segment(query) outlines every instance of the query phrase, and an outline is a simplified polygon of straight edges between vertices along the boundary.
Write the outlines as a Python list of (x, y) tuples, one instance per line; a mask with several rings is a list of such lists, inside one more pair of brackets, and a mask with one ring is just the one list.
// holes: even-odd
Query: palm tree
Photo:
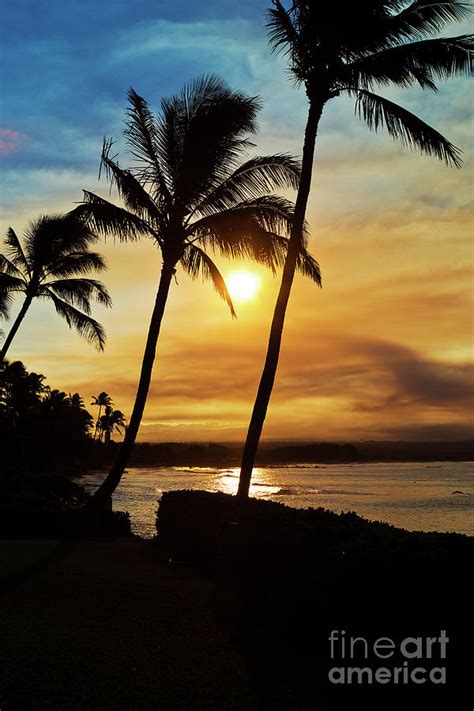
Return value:
[(104, 435), (104, 441), (105, 445), (109, 445), (114, 431), (121, 435), (126, 428), (126, 419), (124, 414), (120, 410), (116, 410), (110, 406), (106, 406), (105, 411), (100, 420), (100, 439)]
[[(123, 240), (134, 240), (142, 236), (151, 237), (161, 252), (162, 269), (146, 343), (135, 402), (126, 433), (116, 461), (109, 474), (94, 496), (92, 506), (103, 506), (108, 502), (120, 480), (129, 459), (140, 425), (149, 389), (158, 338), (172, 280), (179, 265), (191, 276), (210, 280), (218, 294), (225, 300), (234, 316), (234, 308), (223, 278), (208, 251), (234, 258), (250, 258), (274, 270), (284, 262), (287, 245), (286, 237), (292, 220), (292, 204), (268, 191), (283, 188), (297, 188), (300, 172), (298, 163), (287, 155), (258, 156), (240, 164), (242, 154), (250, 145), (247, 135), (256, 131), (257, 99), (230, 90), (217, 76), (205, 76), (186, 86), (180, 94), (161, 101), (161, 114), (154, 118), (145, 100), (131, 88), (125, 135), (136, 165), (124, 170), (111, 155), (112, 141), (104, 141), (101, 166), (117, 188), (125, 207), (119, 207), (85, 190), (85, 202), (75, 210), (104, 236), (112, 234)], [(298, 266), (308, 276), (320, 284), (319, 266), (303, 248), (298, 254)]]
[[(9, 308), (13, 299), (9, 293), (5, 289), (0, 289), (0, 319), (7, 320), (9, 319)], [(0, 328), (0, 339), (4, 339), (5, 337), (4, 331)], [(0, 358), (0, 365), (3, 361)]]
[(341, 95), (348, 95), (356, 99), (356, 113), (374, 130), (385, 127), (391, 137), (408, 147), (436, 157), (448, 164), (460, 167), (460, 152), (442, 135), (409, 111), (375, 93), (373, 89), (381, 85), (407, 87), (417, 84), (423, 89), (436, 90), (435, 78), (446, 79), (469, 71), (473, 37), (466, 35), (448, 38), (425, 39), (452, 21), (461, 20), (470, 13), (469, 4), (461, 2), (434, 2), (430, 0), (364, 0), (343, 5), (312, 0), (295, 0), (287, 10), (279, 0), (274, 0), (268, 18), (269, 39), (274, 50), (284, 52), (288, 58), (292, 75), (297, 85), (304, 85), (308, 99), (309, 107), (303, 147), (302, 170), (288, 250), (270, 332), (268, 349), (243, 452), (238, 494), (241, 499), (247, 498), (257, 450), (277, 370), (286, 310), (294, 278), (298, 252), (302, 243), (303, 228), (310, 189), (315, 146), (320, 119), (327, 102)]
[(33, 300), (38, 298), (52, 301), (57, 313), (66, 320), (69, 327), (74, 326), (81, 336), (101, 350), (105, 347), (105, 335), (102, 326), (90, 316), (92, 299), (110, 308), (111, 300), (105, 286), (99, 281), (78, 275), (87, 275), (91, 270), (102, 271), (106, 268), (104, 259), (98, 253), (89, 251), (89, 246), (98, 238), (84, 222), (69, 214), (61, 215), (42, 216), (28, 226), (22, 244), (13, 229), (9, 228), (5, 239), (6, 253), (0, 255), (0, 308), (8, 309), (13, 293), (20, 292), (26, 295), (23, 304), (6, 338), (0, 353), (0, 360), (4, 358)]
[(94, 440), (96, 439), (100, 429), (101, 412), (103, 407), (112, 407), (113, 403), (112, 399), (106, 392), (102, 392), (97, 396), (92, 396), (91, 406), (99, 406), (99, 411), (95, 426), (94, 435)]

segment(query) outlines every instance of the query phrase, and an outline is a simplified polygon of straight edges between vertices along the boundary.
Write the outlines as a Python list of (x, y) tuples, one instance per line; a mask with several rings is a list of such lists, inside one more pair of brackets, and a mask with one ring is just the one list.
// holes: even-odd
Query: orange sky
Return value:
[[(383, 135), (373, 135), (355, 119), (350, 102), (336, 101), (326, 109), (321, 126), (308, 218), (311, 230), (311, 250), (322, 264), (324, 290), (299, 276), (289, 306), (280, 369), (263, 437), (348, 440), (367, 439), (448, 439), (472, 436), (473, 391), (472, 336), (473, 293), (472, 192), (472, 107), (466, 78), (442, 87), (439, 96), (425, 96), (422, 92), (384, 93), (420, 114), (464, 150), (464, 169), (449, 169), (436, 160), (411, 154)], [(244, 437), (258, 381), (278, 282), (262, 269), (243, 266), (261, 277), (262, 285), (256, 300), (237, 305), (238, 319), (234, 321), (211, 288), (178, 273), (178, 284), (173, 285), (159, 345), (153, 383), (141, 433), (142, 440), (236, 440)], [(134, 245), (100, 245), (110, 267), (104, 278), (114, 301), (113, 311), (95, 310), (108, 332), (107, 352), (99, 355), (57, 318), (50, 304), (35, 304), (11, 349), (10, 358), (21, 358), (29, 369), (45, 373), (51, 386), (80, 393), (89, 405), (90, 396), (106, 389), (119, 408), (129, 415), (160, 268), (159, 252), (145, 241)], [(20, 232), (27, 220), (41, 213), (70, 209), (85, 188), (108, 195), (107, 185), (96, 178), (96, 163), (90, 168), (29, 171), (22, 192), (4, 208), (1, 226), (2, 234), (10, 224)], [(255, 152), (300, 151), (305, 112), (305, 98), (291, 87), (283, 73), (268, 86), (253, 73), (244, 90), (262, 94), (265, 105)], [(269, 77), (274, 70), (263, 46), (262, 74)], [(225, 276), (242, 266), (219, 262)], [(160, 97), (148, 96), (153, 108)], [(98, 153), (101, 127), (94, 150)]]

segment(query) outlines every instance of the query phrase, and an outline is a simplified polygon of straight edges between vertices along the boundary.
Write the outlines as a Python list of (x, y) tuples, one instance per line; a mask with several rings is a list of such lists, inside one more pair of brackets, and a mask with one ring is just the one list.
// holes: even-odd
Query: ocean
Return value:
[[(448, 531), (474, 535), (474, 462), (424, 462), (420, 463), (364, 463), (324, 465), (299, 465), (259, 468), (254, 471), (251, 495), (279, 502), (296, 508), (321, 507), (335, 511), (352, 511), (371, 520), (384, 521), (409, 530), (426, 531)], [(113, 498), (113, 509), (129, 512), (134, 533), (146, 539), (156, 534), (155, 519), (159, 500), (163, 492), (178, 489), (199, 489), (236, 493), (239, 470), (230, 468), (171, 467), (167, 468), (129, 468)], [(81, 482), (88, 491), (93, 491), (106, 475), (102, 472), (85, 476)]]

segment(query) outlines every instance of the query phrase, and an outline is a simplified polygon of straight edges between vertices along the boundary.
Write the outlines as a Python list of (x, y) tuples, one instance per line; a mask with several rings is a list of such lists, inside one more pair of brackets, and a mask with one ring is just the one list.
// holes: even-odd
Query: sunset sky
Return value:
[[(421, 90), (379, 91), (422, 117), (463, 150), (464, 167), (460, 171), (402, 148), (383, 133), (374, 135), (355, 117), (352, 100), (336, 99), (327, 105), (321, 122), (308, 216), (312, 251), (322, 266), (324, 290), (298, 276), (288, 313), (280, 368), (264, 433), (265, 439), (454, 439), (473, 437), (474, 373), (472, 358), (473, 273), (472, 269), (473, 103), (469, 77), (440, 85), (438, 96)], [(183, 83), (204, 72), (218, 72), (232, 87), (263, 98), (255, 154), (287, 151), (300, 156), (307, 104), (304, 94), (290, 83), (282, 59), (270, 54), (263, 20), (268, 0), (214, 0), (165, 2), (144, 0), (17, 0), (2, 7), (0, 84), (1, 234), (11, 225), (18, 232), (41, 213), (68, 211), (82, 197), (82, 187), (108, 197), (109, 186), (96, 178), (103, 135), (114, 137), (123, 167), (127, 161), (121, 134), (128, 87), (132, 86), (157, 110), (161, 97), (178, 91)], [(238, 440), (244, 437), (259, 378), (278, 282), (261, 268), (220, 261), (225, 277), (242, 268), (262, 279), (254, 299), (236, 304), (239, 319), (232, 321), (226, 307), (209, 286), (179, 273), (166, 312), (141, 440)], [(131, 245), (100, 244), (110, 269), (103, 277), (115, 302), (112, 310), (94, 309), (109, 335), (105, 354), (98, 353), (57, 317), (50, 303), (33, 306), (8, 355), (45, 374), (50, 385), (89, 398), (105, 389), (128, 416), (133, 400), (149, 320), (160, 271), (159, 251), (148, 241)], [(457, 35), (468, 28), (453, 24), (444, 34)]]

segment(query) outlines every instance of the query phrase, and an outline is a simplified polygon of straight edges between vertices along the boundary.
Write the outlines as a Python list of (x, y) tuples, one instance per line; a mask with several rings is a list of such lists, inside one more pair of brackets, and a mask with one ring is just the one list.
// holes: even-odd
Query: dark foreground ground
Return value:
[(154, 545), (137, 539), (118, 539), (114, 541), (83, 541), (78, 544), (45, 540), (0, 541), (1, 586), (0, 605), (0, 711), (64, 710), (75, 711), (178, 709), (256, 709), (253, 693), (249, 688), (245, 663), (229, 632), (216, 621), (213, 584), (190, 574), (186, 569), (159, 561)]
[[(367, 711), (473, 710), (472, 696), (474, 539), (454, 534), (410, 533), (385, 524), (367, 521), (351, 513), (339, 515), (325, 510), (299, 510), (255, 499), (241, 505), (230, 495), (183, 491), (163, 494), (157, 520), (158, 540), (145, 541), (129, 536), (125, 518), (108, 513), (103, 520), (84, 519), (89, 540), (79, 540), (77, 513), (56, 514), (56, 530), (63, 529), (62, 541), (52, 537), (52, 515), (4, 512), (0, 518), (6, 538), (0, 541), (0, 711), (158, 711), (165, 710), (346, 711), (355, 708)], [(332, 667), (405, 667), (447, 667), (447, 683), (334, 684), (329, 679)], [(398, 651), (389, 659), (364, 654), (362, 641), (352, 662), (339, 644), (344, 635), (364, 638), (371, 644), (381, 636), (395, 641)], [(436, 640), (432, 656), (416, 646), (444, 634), (449, 638), (447, 653), (443, 658)], [(18, 538), (27, 531), (42, 531), (43, 539)], [(408, 659), (399, 649), (400, 642), (410, 638)], [(330, 655), (329, 636), (339, 639), (334, 657)]]

